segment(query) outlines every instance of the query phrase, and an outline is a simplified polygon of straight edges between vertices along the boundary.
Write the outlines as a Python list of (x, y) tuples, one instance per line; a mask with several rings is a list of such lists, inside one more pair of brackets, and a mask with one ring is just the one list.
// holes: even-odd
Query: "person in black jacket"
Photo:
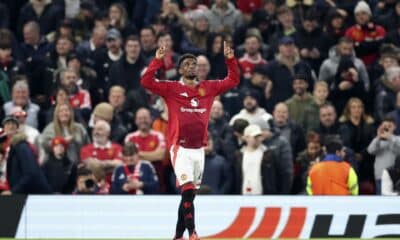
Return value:
[(62, 137), (56, 137), (51, 140), (52, 151), (48, 159), (44, 164), (42, 168), (47, 179), (52, 188), (53, 192), (58, 193), (69, 194), (73, 192), (75, 186), (77, 166), (67, 157), (66, 152), (68, 145), (67, 141)]
[(10, 190), (2, 193), (3, 194), (42, 194), (51, 193), (51, 187), (47, 181), (38, 163), (33, 147), (27, 142), (25, 134), (21, 133), (7, 135), (10, 140), (10, 148), (7, 160), (7, 180), (9, 184)]

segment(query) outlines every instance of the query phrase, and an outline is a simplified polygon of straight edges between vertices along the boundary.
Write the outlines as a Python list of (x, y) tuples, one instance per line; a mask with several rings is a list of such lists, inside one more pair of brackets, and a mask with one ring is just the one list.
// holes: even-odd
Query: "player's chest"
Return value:
[(204, 107), (208, 105), (211, 100), (212, 102), (212, 96), (209, 89), (208, 89), (203, 86), (199, 86), (194, 88), (186, 87), (181, 86), (183, 87), (178, 87), (175, 89), (171, 89), (171, 93), (172, 97), (171, 98), (176, 105), (181, 106), (189, 107), (193, 108)]

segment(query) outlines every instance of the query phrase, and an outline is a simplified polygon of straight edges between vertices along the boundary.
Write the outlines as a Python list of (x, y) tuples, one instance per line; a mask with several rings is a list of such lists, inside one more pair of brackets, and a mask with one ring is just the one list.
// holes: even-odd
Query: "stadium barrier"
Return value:
[[(361, 197), (318, 197), (296, 196), (198, 196), (195, 200), (197, 229), (201, 236), (211, 238), (328, 238), (332, 237), (359, 238), (391, 237), (400, 239), (400, 206), (398, 197), (369, 196)], [(174, 232), (178, 205), (180, 200), (179, 196), (28, 196), (11, 196), (9, 197), (0, 197), (0, 237), (33, 238), (75, 238), (79, 239), (92, 238), (132, 239), (159, 238), (171, 238)]]

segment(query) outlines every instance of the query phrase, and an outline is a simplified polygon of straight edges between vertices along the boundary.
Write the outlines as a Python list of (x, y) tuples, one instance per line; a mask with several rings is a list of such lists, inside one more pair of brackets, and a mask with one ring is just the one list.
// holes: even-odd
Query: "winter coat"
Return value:
[(242, 15), (239, 10), (236, 9), (232, 3), (228, 2), (228, 9), (223, 13), (220, 12), (217, 8), (215, 4), (212, 6), (208, 16), (209, 22), (210, 30), (214, 32), (214, 31), (218, 31), (223, 25), (224, 29), (229, 29), (232, 31), (237, 28), (243, 24), (243, 20)]

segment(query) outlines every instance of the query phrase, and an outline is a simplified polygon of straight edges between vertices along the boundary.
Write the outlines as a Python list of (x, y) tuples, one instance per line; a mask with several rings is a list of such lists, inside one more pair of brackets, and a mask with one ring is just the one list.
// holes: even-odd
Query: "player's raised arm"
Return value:
[(162, 45), (161, 47), (157, 49), (155, 57), (150, 63), (148, 67), (143, 75), (141, 79), (141, 85), (145, 88), (151, 90), (152, 92), (162, 96), (166, 93), (167, 87), (166, 81), (161, 83), (161, 82), (156, 80), (155, 78), (155, 74), (158, 69), (163, 65), (163, 59), (168, 51), (168, 50), (165, 45)]

